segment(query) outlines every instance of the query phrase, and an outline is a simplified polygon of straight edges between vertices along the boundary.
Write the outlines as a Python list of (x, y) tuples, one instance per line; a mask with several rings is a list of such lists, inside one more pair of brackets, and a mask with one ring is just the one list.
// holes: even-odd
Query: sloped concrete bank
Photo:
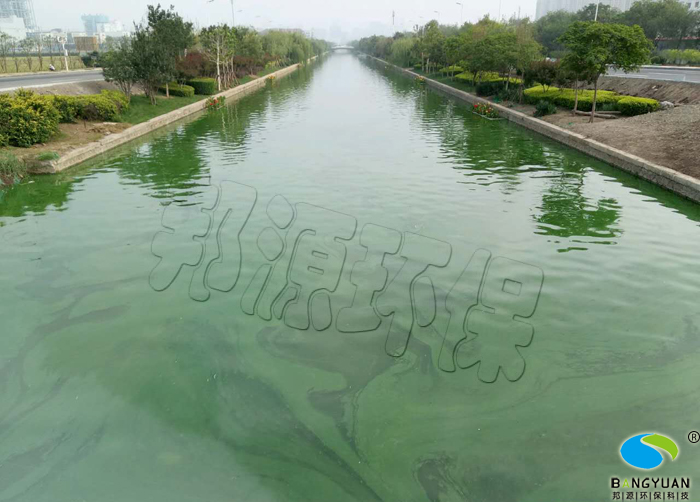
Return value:
[[(559, 142), (667, 189), (696, 202), (700, 203), (700, 180), (688, 176), (620, 150), (571, 132), (549, 123), (486, 100), (425, 77), (426, 85), (469, 103), (488, 103), (508, 120)], [(366, 55), (366, 56), (398, 71), (409, 77), (416, 78), (421, 76), (412, 71), (398, 67), (381, 59)]]
[[(97, 141), (72, 150), (60, 158), (54, 161), (42, 163), (42, 165), (30, 168), (31, 174), (52, 174), (60, 172), (118, 147), (156, 130), (192, 115), (205, 109), (206, 105), (206, 99), (197, 102), (178, 109), (145, 122), (131, 127), (119, 133), (107, 136)], [(297, 70), (301, 64), (295, 64), (265, 76), (220, 93), (213, 97), (225, 97), (228, 102), (237, 100), (265, 86), (267, 79), (271, 76), (278, 78), (289, 74)], [(309, 59), (309, 63), (313, 61), (316, 57)]]

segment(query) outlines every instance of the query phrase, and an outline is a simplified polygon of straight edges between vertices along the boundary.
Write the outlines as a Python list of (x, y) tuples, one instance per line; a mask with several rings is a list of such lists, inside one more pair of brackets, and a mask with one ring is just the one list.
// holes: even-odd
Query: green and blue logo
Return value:
[(649, 433), (645, 433), (631, 437), (623, 443), (620, 449), (620, 453), (624, 461), (634, 467), (641, 469), (653, 469), (661, 465), (664, 459), (659, 450), (664, 451), (670, 455), (672, 460), (675, 460), (679, 452), (678, 447), (674, 441), (669, 438), (659, 434)]

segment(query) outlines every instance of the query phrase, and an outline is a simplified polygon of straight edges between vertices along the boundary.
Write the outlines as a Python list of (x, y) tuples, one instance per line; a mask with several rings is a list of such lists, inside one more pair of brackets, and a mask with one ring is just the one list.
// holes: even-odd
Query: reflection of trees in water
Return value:
[(74, 180), (58, 175), (52, 176), (38, 176), (31, 179), (32, 183), (24, 182), (12, 187), (0, 188), (0, 217), (21, 217), (29, 212), (43, 214), (49, 206), (61, 210), (73, 191)]
[(298, 90), (308, 88), (312, 70), (304, 68), (285, 78), (270, 89), (254, 92), (216, 112), (209, 113), (162, 136), (154, 138), (111, 162), (111, 166), (117, 168), (122, 177), (137, 181), (155, 198), (176, 202), (188, 200), (201, 193), (203, 185), (209, 185), (212, 163), (237, 163), (244, 159), (247, 154), (252, 130), (257, 127), (271, 109), (277, 113), (274, 108), (283, 108), (292, 99), (300, 99)]
[(540, 214), (534, 216), (534, 220), (539, 224), (537, 234), (568, 239), (575, 243), (594, 244), (615, 244), (615, 240), (622, 234), (621, 228), (616, 226), (620, 216), (620, 207), (616, 199), (610, 198), (593, 199), (584, 195), (585, 181), (585, 171), (565, 173), (553, 180), (550, 186), (542, 197), (542, 203), (538, 208)]

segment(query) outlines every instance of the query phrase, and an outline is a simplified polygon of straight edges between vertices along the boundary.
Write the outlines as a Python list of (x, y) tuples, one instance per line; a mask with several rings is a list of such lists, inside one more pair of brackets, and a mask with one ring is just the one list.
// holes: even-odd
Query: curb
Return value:
[[(107, 136), (101, 139), (70, 151), (57, 160), (45, 163), (29, 170), (31, 174), (55, 174), (63, 171), (156, 130), (180, 120), (188, 116), (204, 110), (206, 106), (206, 98), (173, 111), (153, 118), (146, 122), (132, 126), (119, 133)], [(224, 97), (235, 101), (265, 85), (268, 78), (272, 76), (281, 77), (293, 72), (300, 68), (298, 63), (243, 84), (210, 97)], [(317, 59), (313, 57), (307, 63)]]
[(412, 78), (423, 77), (427, 85), (469, 103), (486, 103), (498, 110), (500, 114), (510, 121), (621, 169), (700, 204), (700, 181), (694, 178), (671, 169), (651, 162), (639, 157), (588, 138), (582, 135), (568, 131), (552, 124), (505, 107), (402, 68), (396, 66), (383, 60), (367, 55), (371, 58), (395, 69)]

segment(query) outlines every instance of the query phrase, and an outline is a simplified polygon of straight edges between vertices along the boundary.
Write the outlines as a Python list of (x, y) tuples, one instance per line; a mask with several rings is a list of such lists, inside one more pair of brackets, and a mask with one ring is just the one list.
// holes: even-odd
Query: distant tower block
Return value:
[(26, 29), (31, 32), (38, 30), (36, 22), (32, 0), (0, 0), (0, 17), (4, 17), (15, 16), (24, 19)]

